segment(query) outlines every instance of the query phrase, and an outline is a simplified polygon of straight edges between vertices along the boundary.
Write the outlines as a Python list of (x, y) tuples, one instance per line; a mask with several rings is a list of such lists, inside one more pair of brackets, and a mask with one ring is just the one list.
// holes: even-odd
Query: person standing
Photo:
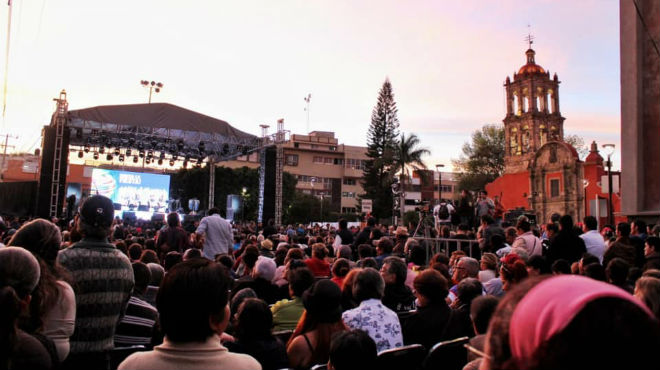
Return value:
[(584, 225), (583, 226), (584, 233), (578, 236), (584, 240), (587, 252), (597, 257), (602, 265), (604, 253), (607, 248), (607, 244), (602, 236), (598, 231), (598, 224), (596, 218), (593, 216), (586, 216), (583, 220)]
[(478, 220), (481, 220), (481, 217), (487, 215), (492, 217), (495, 207), (494, 203), (491, 199), (487, 197), (487, 191), (483, 190), (479, 192), (479, 196), (477, 201), (475, 205), (475, 215)]
[(470, 195), (467, 190), (463, 189), (461, 192), (460, 198), (458, 202), (457, 211), (460, 220), (460, 224), (466, 224), (470, 229), (473, 225), (473, 211), (472, 200)]
[(57, 258), (58, 262), (72, 274), (76, 305), (76, 320), (74, 332), (70, 339), (70, 353), (62, 367), (66, 369), (79, 369), (106, 368), (107, 364), (106, 352), (114, 348), (113, 341), (117, 323), (127, 304), (134, 286), (134, 277), (130, 259), (108, 241), (113, 221), (114, 208), (111, 199), (100, 195), (96, 195), (87, 199), (81, 208), (77, 224), (77, 228), (83, 239), (68, 248), (60, 251)]
[(203, 218), (200, 223), (195, 232), (199, 241), (202, 235), (205, 235), (202, 251), (204, 257), (210, 260), (213, 260), (217, 254), (227, 254), (233, 246), (233, 231), (229, 222), (220, 216), (218, 208), (212, 207), (208, 212), (208, 216)]

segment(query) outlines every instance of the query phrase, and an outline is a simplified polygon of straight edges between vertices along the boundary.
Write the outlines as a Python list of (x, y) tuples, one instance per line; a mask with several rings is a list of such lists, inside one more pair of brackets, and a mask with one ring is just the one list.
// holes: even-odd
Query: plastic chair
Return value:
[(309, 369), (312, 370), (327, 370), (327, 364), (316, 364), (318, 365), (314, 365)]
[(467, 362), (467, 351), (463, 344), (469, 343), (469, 338), (467, 336), (441, 342), (435, 344), (429, 352), (424, 362), (423, 368), (427, 370), (433, 369), (436, 370), (461, 370)]
[(411, 370), (420, 369), (423, 361), (426, 355), (426, 350), (423, 345), (419, 344), (410, 345), (382, 351), (378, 355), (378, 368), (381, 370), (390, 370), (409, 369)]

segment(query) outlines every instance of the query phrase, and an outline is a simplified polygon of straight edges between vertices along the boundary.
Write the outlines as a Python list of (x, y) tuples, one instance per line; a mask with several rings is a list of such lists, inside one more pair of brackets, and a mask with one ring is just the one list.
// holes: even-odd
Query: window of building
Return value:
[(324, 163), (327, 164), (332, 164), (334, 163), (333, 158), (329, 157), (325, 157), (324, 159)]
[(356, 212), (356, 208), (354, 207), (342, 207), (342, 213), (345, 214), (355, 214)]
[(346, 185), (356, 185), (357, 182), (355, 178), (344, 178), (343, 180), (343, 184)]
[(356, 193), (354, 192), (342, 192), (342, 197), (347, 198), (354, 198), (356, 197)]
[(345, 160), (345, 168), (348, 168), (358, 170), (363, 170), (364, 168), (364, 160), (358, 159), (349, 158)]
[(329, 149), (331, 151), (336, 151), (337, 149), (337, 147), (335, 146), (330, 146)]
[(341, 158), (334, 158), (334, 164), (337, 165), (343, 165), (343, 159)]
[(453, 186), (451, 185), (441, 185), (441, 192), (444, 193), (449, 193), (453, 192)]
[(550, 196), (553, 197), (558, 197), (560, 194), (560, 184), (559, 179), (551, 179), (550, 182)]
[(299, 148), (299, 143), (294, 143), (294, 147), (297, 148)]
[(317, 164), (321, 164), (325, 162), (324, 161), (323, 157), (319, 156), (314, 156), (313, 159), (313, 163)]
[(289, 154), (285, 156), (285, 165), (290, 166), (298, 166), (298, 155)]

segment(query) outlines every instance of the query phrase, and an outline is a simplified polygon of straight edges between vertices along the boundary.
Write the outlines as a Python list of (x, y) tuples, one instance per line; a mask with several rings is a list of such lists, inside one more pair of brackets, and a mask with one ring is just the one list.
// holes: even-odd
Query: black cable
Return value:
[(641, 23), (642, 23), (643, 27), (649, 38), (650, 38), (655, 50), (657, 55), (660, 57), (660, 51), (657, 44), (655, 40), (652, 36), (646, 24), (639, 8), (637, 4), (636, 0), (632, 0)]

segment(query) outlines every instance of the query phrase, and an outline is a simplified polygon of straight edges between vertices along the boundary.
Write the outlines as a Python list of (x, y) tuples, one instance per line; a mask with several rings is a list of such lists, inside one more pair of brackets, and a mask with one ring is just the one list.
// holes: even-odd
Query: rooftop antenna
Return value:
[(525, 38), (525, 40), (528, 44), (528, 48), (531, 49), (535, 38), (531, 33), (531, 25), (529, 24), (527, 25), (528, 29), (528, 34)]
[(305, 97), (304, 98), (305, 103), (306, 101), (306, 106), (304, 110), (306, 111), (307, 115), (307, 134), (309, 134), (310, 130), (310, 109), (311, 93), (307, 93), (309, 94)]

